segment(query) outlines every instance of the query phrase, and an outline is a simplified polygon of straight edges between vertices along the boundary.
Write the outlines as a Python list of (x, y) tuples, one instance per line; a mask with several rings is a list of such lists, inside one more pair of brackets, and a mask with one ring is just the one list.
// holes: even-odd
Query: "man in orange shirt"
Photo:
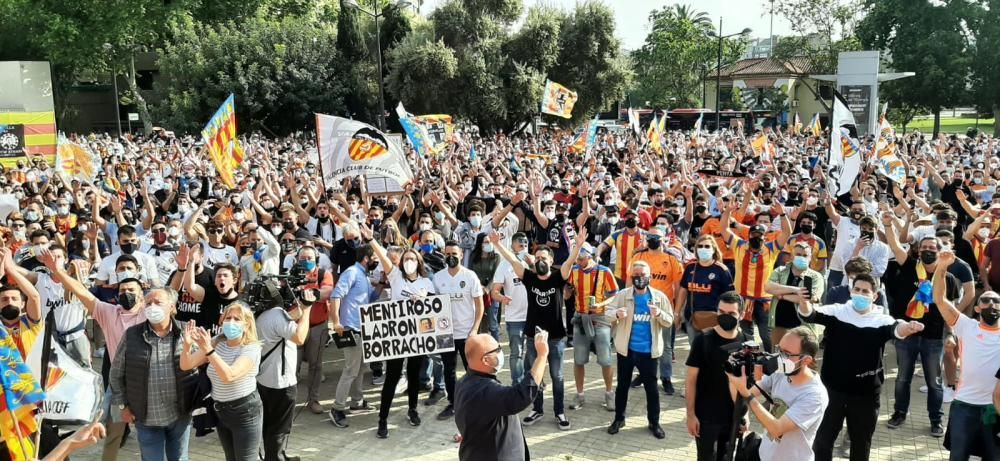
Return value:
[[(669, 299), (673, 300), (681, 278), (683, 270), (681, 262), (673, 255), (664, 251), (664, 241), (666, 237), (660, 228), (653, 227), (646, 236), (646, 247), (634, 253), (632, 261), (645, 261), (650, 267), (650, 286), (664, 293)], [(661, 382), (666, 395), (673, 395), (675, 391), (671, 381), (672, 371), (673, 349), (676, 328), (661, 328), (664, 349), (659, 359), (659, 366)], [(636, 377), (633, 381), (633, 387), (637, 387), (642, 383)]]
[(645, 233), (639, 227), (638, 212), (629, 208), (624, 214), (624, 228), (609, 235), (598, 247), (595, 255), (598, 259), (606, 250), (613, 249), (616, 253), (616, 259), (613, 272), (620, 286), (626, 286), (630, 284), (630, 275), (631, 259), (634, 252), (641, 245)]
[(731, 220), (732, 208), (725, 210), (721, 219), (723, 237), (734, 254), (735, 263), (734, 284), (736, 291), (746, 300), (747, 308), (741, 323), (742, 331), (749, 336), (753, 336), (755, 322), (760, 329), (761, 342), (768, 353), (772, 351), (768, 312), (771, 297), (764, 288), (769, 279), (784, 243), (788, 241), (792, 229), (783, 206), (775, 204), (772, 208), (781, 222), (781, 230), (777, 240), (766, 242), (764, 236), (767, 230), (763, 226), (755, 225), (749, 229), (749, 239), (745, 240), (734, 234), (729, 227)]

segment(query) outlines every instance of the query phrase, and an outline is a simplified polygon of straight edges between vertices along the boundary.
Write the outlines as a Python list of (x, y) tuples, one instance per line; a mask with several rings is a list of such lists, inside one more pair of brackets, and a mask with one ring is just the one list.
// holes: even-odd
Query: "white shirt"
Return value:
[(962, 365), (955, 399), (973, 405), (987, 405), (992, 403), (992, 394), (997, 382), (996, 374), (1000, 361), (1000, 329), (988, 330), (984, 329), (980, 323), (964, 315), (960, 315), (952, 330), (958, 339), (962, 354)]
[(449, 274), (447, 268), (435, 273), (433, 277), (433, 283), (438, 293), (450, 295), (452, 314), (452, 323), (455, 339), (466, 339), (472, 332), (476, 316), (475, 299), (483, 295), (482, 287), (477, 276), (472, 270), (460, 266), (457, 273), (454, 277)]
[(521, 279), (517, 277), (511, 265), (508, 261), (502, 260), (498, 266), (492, 280), (493, 284), (503, 284), (503, 294), (513, 299), (504, 309), (506, 321), (516, 321), (521, 322), (526, 321), (528, 308), (527, 293)]
[[(256, 327), (261, 345), (261, 356), (258, 373), (255, 378), (260, 385), (272, 389), (286, 389), (297, 384), (296, 370), (298, 361), (297, 352), (297, 345), (290, 340), (295, 334), (297, 330), (297, 324), (282, 307), (276, 307), (263, 312), (256, 320)], [(279, 348), (271, 352), (275, 347)]]
[(481, 227), (483, 232), (488, 234), (494, 230), (495, 230), (500, 234), (501, 240), (501, 244), (508, 248), (511, 248), (513, 234), (516, 233), (519, 227), (519, 220), (515, 214), (512, 212), (507, 214), (500, 226), (494, 229), (493, 223), (492, 214), (483, 217), (483, 222)]
[(306, 223), (305, 228), (311, 235), (318, 237), (329, 243), (333, 243), (337, 237), (338, 229), (333, 220), (332, 217), (328, 220), (326, 224), (321, 224), (318, 219), (314, 217), (310, 217), (309, 221)]
[(422, 297), (435, 294), (437, 291), (433, 282), (428, 277), (418, 276), (417, 280), (411, 281), (405, 278), (401, 270), (397, 267), (393, 267), (388, 276), (388, 280), (391, 290), (391, 296), (390, 300), (397, 300), (408, 299), (412, 297)]
[(213, 248), (207, 241), (203, 241), (203, 265), (208, 268), (214, 270), (214, 267), (218, 264), (227, 263), (236, 266), (239, 261), (239, 256), (234, 247), (226, 245), (221, 248)]
[[(152, 255), (136, 251), (132, 255), (138, 262), (141, 267), (139, 269), (145, 279), (146, 283), (152, 286), (160, 286), (160, 275), (156, 258)], [(118, 284), (117, 274), (115, 270), (118, 258), (124, 254), (120, 252), (116, 252), (107, 257), (102, 260), (97, 273), (96, 279), (112, 284)]]
[(815, 459), (812, 449), (812, 445), (829, 401), (826, 389), (817, 375), (807, 383), (800, 385), (792, 385), (784, 375), (776, 373), (764, 377), (759, 383), (760, 387), (770, 393), (777, 405), (770, 411), (777, 419), (787, 415), (796, 425), (796, 429), (785, 433), (775, 441), (765, 431), (763, 435), (759, 453), (761, 460), (784, 460), (811, 461)]
[[(37, 279), (36, 288), (40, 295), (41, 309), (41, 318), (45, 319), (49, 312), (54, 309), (56, 331), (61, 332), (69, 331), (84, 323), (86, 312), (78, 300), (68, 303), (65, 299), (65, 291), (62, 285), (55, 283), (49, 275), (44, 273), (37, 273)], [(65, 341), (71, 341), (86, 334), (84, 329), (65, 336)]]
[(854, 244), (860, 236), (860, 229), (859, 225), (852, 223), (848, 217), (841, 217), (837, 229), (837, 236), (835, 250), (831, 258), (830, 267), (831, 270), (844, 271), (844, 265), (851, 256), (854, 249)]

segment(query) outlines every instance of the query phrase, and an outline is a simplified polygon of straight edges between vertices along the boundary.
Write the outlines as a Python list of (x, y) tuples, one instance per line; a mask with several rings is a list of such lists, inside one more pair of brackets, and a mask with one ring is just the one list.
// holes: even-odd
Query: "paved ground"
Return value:
[[(589, 406), (577, 411), (567, 410), (573, 428), (568, 431), (559, 431), (551, 411), (551, 399), (546, 402), (546, 418), (525, 429), (533, 459), (558, 460), (694, 460), (696, 455), (693, 439), (686, 433), (684, 399), (680, 394), (670, 397), (661, 394), (661, 423), (667, 435), (665, 440), (656, 440), (646, 429), (644, 392), (634, 388), (630, 394), (627, 427), (614, 437), (605, 431), (613, 416), (598, 404), (603, 401), (603, 386), (597, 366), (592, 359), (587, 371), (586, 394)], [(290, 454), (301, 456), (304, 460), (325, 460), (334, 457), (353, 456), (361, 460), (394, 460), (398, 459), (449, 460), (457, 459), (458, 445), (451, 441), (456, 429), (452, 420), (441, 422), (433, 417), (445, 406), (445, 400), (433, 407), (424, 406), (422, 393), (420, 409), (423, 424), (415, 429), (405, 422), (405, 395), (398, 394), (389, 417), (390, 436), (386, 441), (375, 438), (377, 411), (349, 416), (350, 428), (338, 428), (332, 425), (328, 415), (315, 415), (306, 410), (301, 412), (295, 421), (290, 443)], [(941, 440), (930, 437), (925, 403), (926, 395), (917, 391), (924, 379), (915, 376), (912, 391), (910, 417), (902, 428), (890, 431), (885, 425), (891, 413), (896, 372), (894, 351), (891, 345), (887, 348), (888, 381), (882, 392), (881, 414), (873, 442), (872, 460), (946, 460), (948, 454), (941, 445)], [(332, 344), (326, 351), (325, 373), (327, 377), (321, 394), (329, 399), (321, 402), (329, 408), (343, 359)], [(191, 439), (190, 460), (195, 461), (224, 459), (216, 436), (212, 435)], [(683, 392), (684, 361), (689, 348), (685, 337), (678, 336), (674, 383)], [(139, 460), (138, 444), (133, 436), (125, 446), (119, 459)], [(572, 353), (568, 350), (565, 363), (567, 399), (574, 394), (572, 379)], [(73, 459), (98, 460), (100, 451), (96, 446)], [(377, 405), (379, 387), (368, 385), (365, 391), (366, 398)], [(509, 381), (509, 373), (505, 369), (500, 380)], [(305, 387), (299, 387), (300, 400), (305, 394)]]

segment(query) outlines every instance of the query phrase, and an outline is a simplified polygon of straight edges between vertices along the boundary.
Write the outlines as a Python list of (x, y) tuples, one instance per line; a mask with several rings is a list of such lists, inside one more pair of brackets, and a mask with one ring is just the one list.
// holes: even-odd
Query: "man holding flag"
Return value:
[(835, 95), (831, 125), (830, 155), (829, 159), (830, 165), (835, 165), (841, 168), (838, 180), (839, 186), (837, 196), (848, 194), (861, 170), (861, 154), (857, 139), (857, 131), (855, 119), (843, 97), (838, 91)]

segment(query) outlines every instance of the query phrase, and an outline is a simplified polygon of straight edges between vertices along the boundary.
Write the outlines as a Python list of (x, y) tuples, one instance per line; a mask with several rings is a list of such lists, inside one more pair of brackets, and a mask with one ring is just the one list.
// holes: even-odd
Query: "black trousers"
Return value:
[(403, 359), (394, 359), (386, 361), (386, 378), (381, 393), (381, 399), (379, 409), (379, 420), (386, 420), (394, 397), (396, 388), (401, 376), (405, 361), (407, 384), (408, 410), (415, 410), (417, 406), (419, 393), (421, 384), (420, 379), (420, 371), (424, 364), (425, 357), (421, 356), (416, 356)]
[(263, 405), (262, 445), (264, 453), (263, 461), (281, 461), (286, 458), (285, 453), (288, 437), (291, 431), (293, 419), (293, 412), (296, 402), (297, 386), (293, 385), (282, 389), (273, 389), (258, 384), (257, 388)]
[(455, 351), (449, 352), (444, 352), (440, 354), (443, 363), (445, 384), (449, 404), (453, 404), (456, 379), (456, 355), (460, 356), (465, 370), (468, 371), (468, 362), (464, 351), (466, 339), (455, 339)]
[(845, 418), (851, 444), (850, 453), (850, 461), (865, 461), (869, 459), (872, 436), (876, 427), (880, 404), (879, 397), (881, 393), (877, 392), (867, 395), (852, 395), (827, 388), (829, 403), (814, 441), (813, 449), (816, 461), (828, 461), (832, 460), (833, 447), (842, 428)]
[(647, 405), (647, 419), (650, 424), (658, 424), (660, 411), (659, 404), (659, 393), (657, 387), (657, 374), (658, 360), (652, 358), (651, 354), (634, 351), (630, 349), (627, 356), (617, 354), (617, 366), (618, 380), (615, 398), (615, 421), (624, 421), (633, 370), (637, 368), (646, 394)]
[(722, 424), (700, 423), (700, 435), (696, 439), (697, 461), (730, 461), (732, 453), (728, 448), (729, 439), (731, 432), (731, 424)]

